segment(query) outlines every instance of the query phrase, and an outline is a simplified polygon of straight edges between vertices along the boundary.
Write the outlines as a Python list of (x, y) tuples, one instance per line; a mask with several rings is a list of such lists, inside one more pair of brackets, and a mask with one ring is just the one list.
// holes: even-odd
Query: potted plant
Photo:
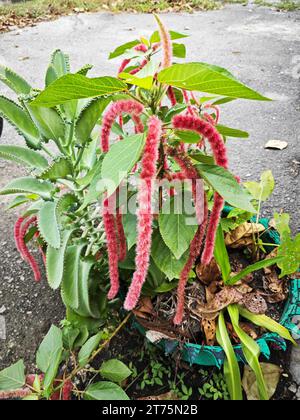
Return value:
[[(153, 341), (189, 343), (188, 360), (194, 362), (191, 347), (198, 355), (203, 344), (210, 346), (218, 365), (225, 364), (225, 374), (231, 398), (242, 399), (239, 360), (247, 362), (256, 375), (261, 399), (269, 399), (259, 360), (261, 350), (260, 339), (266, 329), (281, 343), (277, 336), (295, 343), (287, 328), (270, 316), (270, 305), (287, 300), (286, 285), (299, 266), (299, 237), (291, 238), (287, 214), (276, 215), (271, 227), (260, 221), (261, 204), (273, 191), (274, 181), (270, 171), (263, 174), (260, 183), (250, 182), (243, 185), (238, 177), (229, 170), (226, 143), (230, 137), (247, 138), (247, 132), (220, 124), (220, 107), (224, 104), (239, 99), (266, 101), (270, 100), (242, 83), (228, 71), (220, 67), (201, 62), (173, 63), (186, 57), (185, 45), (178, 42), (187, 35), (165, 29), (159, 17), (155, 16), (159, 29), (149, 38), (136, 39), (118, 47), (110, 55), (109, 59), (122, 58), (117, 77), (88, 78), (89, 65), (74, 73), (70, 72), (68, 57), (59, 50), (54, 53), (46, 74), (44, 91), (33, 89), (23, 78), (6, 68), (0, 68), (0, 79), (18, 94), (19, 104), (0, 96), (0, 113), (24, 137), (27, 147), (0, 145), (0, 157), (24, 165), (28, 170), (28, 176), (13, 180), (0, 193), (16, 195), (9, 208), (26, 205), (15, 225), (16, 245), (25, 261), (32, 267), (36, 282), (41, 280), (40, 268), (28, 247), (28, 242), (35, 242), (45, 262), (48, 284), (54, 289), (60, 288), (69, 319), (76, 319), (85, 335), (89, 319), (101, 326), (111, 306), (124, 297), (124, 310), (133, 312), (146, 331), (160, 333)], [(280, 244), (268, 236), (274, 233), (275, 226), (281, 237)], [(239, 344), (238, 353), (234, 351), (234, 343)]]

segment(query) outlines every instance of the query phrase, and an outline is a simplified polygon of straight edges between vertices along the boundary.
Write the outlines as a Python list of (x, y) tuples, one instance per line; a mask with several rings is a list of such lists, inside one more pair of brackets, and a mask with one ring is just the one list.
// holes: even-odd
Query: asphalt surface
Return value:
[[(250, 131), (250, 140), (229, 140), (230, 166), (244, 180), (258, 180), (262, 171), (271, 169), (276, 179), (276, 190), (272, 198), (264, 207), (264, 215), (271, 216), (273, 210), (284, 210), (291, 214), (293, 232), (300, 232), (299, 210), (300, 134), (300, 103), (299, 99), (300, 61), (300, 12), (285, 13), (253, 6), (227, 6), (223, 10), (190, 14), (167, 14), (162, 17), (170, 29), (185, 32), (191, 36), (185, 40), (188, 52), (188, 61), (202, 61), (226, 67), (245, 83), (274, 100), (270, 102), (236, 101), (223, 107), (221, 124)], [(108, 55), (116, 46), (140, 35), (149, 35), (157, 28), (151, 15), (98, 13), (67, 16), (53, 22), (41, 23), (37, 26), (0, 35), (0, 60), (19, 72), (35, 86), (42, 88), (44, 75), (51, 53), (58, 47), (70, 55), (73, 71), (87, 63), (95, 64), (91, 75), (114, 75), (118, 65), (118, 60), (108, 61)], [(24, 356), (31, 361), (31, 350), (35, 347), (30, 342), (35, 326), (40, 325), (39, 317), (43, 317), (42, 327), (34, 334), (38, 339), (55, 314), (57, 320), (63, 311), (59, 303), (59, 296), (46, 291), (48, 287), (32, 285), (27, 269), (16, 264), (19, 260), (12, 239), (14, 214), (6, 215), (3, 202), (0, 207), (1, 222), (0, 229), (0, 304), (7, 308), (5, 315), (8, 328), (6, 341), (0, 339), (0, 366), (21, 356), (27, 345), (31, 348)], [(0, 187), (21, 171), (18, 167), (0, 162)], [(264, 145), (271, 139), (288, 141), (288, 147), (285, 151), (265, 150)], [(23, 142), (6, 123), (1, 143), (18, 143)], [(25, 295), (29, 300), (33, 313), (29, 315), (20, 313)], [(6, 277), (12, 279), (11, 290), (6, 281)], [(0, 86), (0, 92), (7, 94), (6, 87)], [(300, 384), (299, 368), (294, 371)], [(8, 357), (6, 354), (9, 342), (11, 349)], [(21, 274), (25, 280), (20, 281)]]

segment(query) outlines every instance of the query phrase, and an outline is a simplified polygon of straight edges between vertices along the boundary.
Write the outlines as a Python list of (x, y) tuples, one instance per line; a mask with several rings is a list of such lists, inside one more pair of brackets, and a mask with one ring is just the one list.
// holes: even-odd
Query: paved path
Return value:
[[(229, 69), (241, 80), (266, 95), (276, 100), (271, 103), (239, 101), (225, 106), (222, 123), (234, 127), (248, 130), (251, 135), (250, 140), (230, 140), (229, 144), (231, 165), (243, 179), (257, 179), (263, 170), (272, 169), (277, 180), (277, 186), (274, 196), (265, 207), (265, 213), (270, 215), (271, 209), (283, 209), (291, 213), (294, 232), (300, 231), (300, 222), (298, 209), (300, 189), (299, 181), (300, 163), (300, 108), (299, 95), (300, 61), (300, 12), (283, 13), (263, 8), (236, 6), (229, 6), (220, 11), (190, 14), (164, 14), (164, 20), (170, 29), (187, 32), (190, 36), (186, 41), (189, 61), (198, 60), (220, 65)], [(117, 68), (118, 62), (107, 60), (108, 53), (116, 46), (141, 34), (148, 35), (155, 29), (154, 19), (149, 15), (141, 15), (100, 13), (63, 17), (54, 22), (42, 23), (34, 27), (0, 35), (0, 61), (4, 61), (23, 75), (36, 86), (43, 87), (43, 72), (46, 68), (50, 53), (57, 48), (61, 48), (71, 56), (72, 66), (74, 70), (86, 63), (96, 64), (92, 74), (98, 75), (113, 74)], [(7, 223), (14, 218), (3, 214), (3, 204), (1, 210), (2, 223), (0, 241), (1, 270), (10, 262), (3, 249), (16, 260), (16, 254), (11, 240), (12, 226)], [(290, 146), (284, 151), (272, 151), (263, 149), (265, 144), (270, 139), (286, 140)], [(1, 186), (19, 170), (9, 165), (0, 163)], [(20, 142), (13, 130), (6, 126), (1, 142)], [(2, 302), (9, 307), (11, 299), (0, 273), (1, 284), (0, 288), (7, 300)], [(43, 299), (44, 292), (38, 292), (38, 298), (30, 296), (30, 300)], [(23, 291), (22, 286), (15, 296), (21, 299)], [(23, 325), (18, 325), (14, 327), (19, 334)], [(33, 320), (28, 316), (26, 321), (32, 326)], [(10, 317), (18, 314), (16, 312), (9, 313)], [(300, 373), (298, 368), (298, 383), (300, 383)], [(1, 85), (1, 91), (7, 92)]]

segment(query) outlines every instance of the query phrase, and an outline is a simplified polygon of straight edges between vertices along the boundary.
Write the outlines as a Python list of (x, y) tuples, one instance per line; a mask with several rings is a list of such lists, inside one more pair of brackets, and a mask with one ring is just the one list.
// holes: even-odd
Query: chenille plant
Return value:
[[(148, 38), (136, 39), (118, 47), (109, 55), (111, 60), (122, 57), (117, 76), (91, 78), (87, 76), (90, 66), (85, 66), (75, 74), (70, 71), (68, 58), (60, 50), (54, 53), (46, 75), (46, 86), (44, 90), (33, 89), (26, 81), (7, 68), (0, 68), (0, 79), (17, 93), (19, 104), (0, 96), (0, 112), (24, 138), (27, 147), (0, 145), (0, 157), (26, 166), (29, 172), (28, 176), (11, 181), (0, 193), (17, 195), (9, 208), (27, 204), (27, 209), (21, 213), (15, 227), (16, 245), (25, 261), (31, 266), (37, 281), (41, 280), (41, 273), (36, 261), (28, 248), (28, 241), (35, 241), (45, 261), (48, 283), (54, 289), (61, 287), (63, 300), (69, 310), (83, 317), (102, 318), (107, 312), (107, 302), (124, 297), (124, 308), (128, 311), (135, 309), (142, 295), (154, 296), (178, 288), (178, 300), (173, 324), (180, 325), (185, 317), (185, 291), (187, 283), (194, 277), (193, 269), (197, 261), (208, 267), (220, 245), (218, 233), (225, 203), (250, 215), (258, 213), (253, 197), (241, 183), (238, 175), (230, 173), (226, 144), (229, 137), (248, 138), (248, 132), (220, 125), (220, 106), (238, 99), (265, 101), (270, 100), (242, 83), (228, 71), (220, 67), (201, 62), (180, 63), (186, 56), (186, 47), (177, 41), (186, 38), (185, 34), (167, 30), (157, 15), (158, 30)], [(218, 340), (224, 348), (231, 368), (236, 368), (238, 362), (232, 362), (230, 340), (224, 331), (224, 315), (220, 314)], [(178, 197), (193, 204), (193, 223), (186, 223), (192, 216), (184, 211), (178, 211)], [(231, 278), (226, 266), (223, 272), (224, 285), (229, 287), (237, 279)], [(230, 315), (237, 334), (241, 335), (238, 329), (238, 317), (232, 308)], [(228, 388), (233, 398), (240, 397), (242, 392), (235, 392), (230, 378)], [(280, 259), (275, 258), (264, 265), (276, 264)], [(132, 205), (136, 211), (127, 211)]]

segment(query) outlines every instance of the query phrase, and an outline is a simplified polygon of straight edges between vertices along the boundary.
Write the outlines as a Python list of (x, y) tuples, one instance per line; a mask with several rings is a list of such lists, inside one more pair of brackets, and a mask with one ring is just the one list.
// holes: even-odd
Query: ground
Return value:
[[(299, 54), (300, 34), (300, 12), (283, 13), (263, 7), (234, 5), (218, 11), (174, 14), (170, 13), (162, 16), (170, 29), (182, 31), (190, 35), (186, 42), (189, 61), (202, 61), (220, 65), (229, 69), (242, 81), (274, 100), (262, 103), (241, 100), (224, 106), (222, 123), (232, 127), (244, 129), (251, 133), (250, 140), (229, 140), (229, 146), (231, 167), (243, 180), (258, 179), (261, 172), (271, 168), (277, 181), (276, 193), (264, 208), (265, 214), (270, 216), (273, 210), (283, 209), (291, 214), (293, 231), (300, 232), (300, 223), (298, 210), (300, 189), (299, 179), (300, 167), (299, 135), (300, 131), (300, 103), (299, 98), (300, 58)], [(13, 68), (29, 80), (34, 86), (43, 87), (43, 75), (52, 51), (59, 48), (70, 54), (73, 70), (77, 69), (86, 63), (96, 64), (91, 74), (96, 75), (114, 74), (119, 62), (107, 60), (108, 53), (118, 45), (141, 34), (148, 35), (154, 30), (155, 24), (151, 15), (96, 13), (67, 16), (53, 22), (40, 23), (35, 27), (30, 27), (0, 35), (0, 61)], [(32, 363), (34, 351), (50, 323), (63, 318), (63, 308), (58, 294), (53, 294), (45, 284), (35, 285), (29, 271), (21, 262), (13, 242), (13, 222), (17, 216), (17, 212), (5, 213), (5, 202), (1, 198), (0, 213), (1, 221), (0, 234), (0, 368), (22, 357)], [(20, 167), (0, 162), (0, 187), (21, 172)], [(290, 146), (284, 151), (265, 150), (264, 145), (270, 139), (286, 140)], [(12, 129), (6, 123), (1, 140), (2, 143), (17, 143), (21, 141)], [(300, 384), (299, 351), (294, 350), (292, 366), (296, 381)], [(3, 340), (2, 322), (5, 317), (7, 338)], [(1, 92), (8, 94), (7, 90), (1, 86)]]

